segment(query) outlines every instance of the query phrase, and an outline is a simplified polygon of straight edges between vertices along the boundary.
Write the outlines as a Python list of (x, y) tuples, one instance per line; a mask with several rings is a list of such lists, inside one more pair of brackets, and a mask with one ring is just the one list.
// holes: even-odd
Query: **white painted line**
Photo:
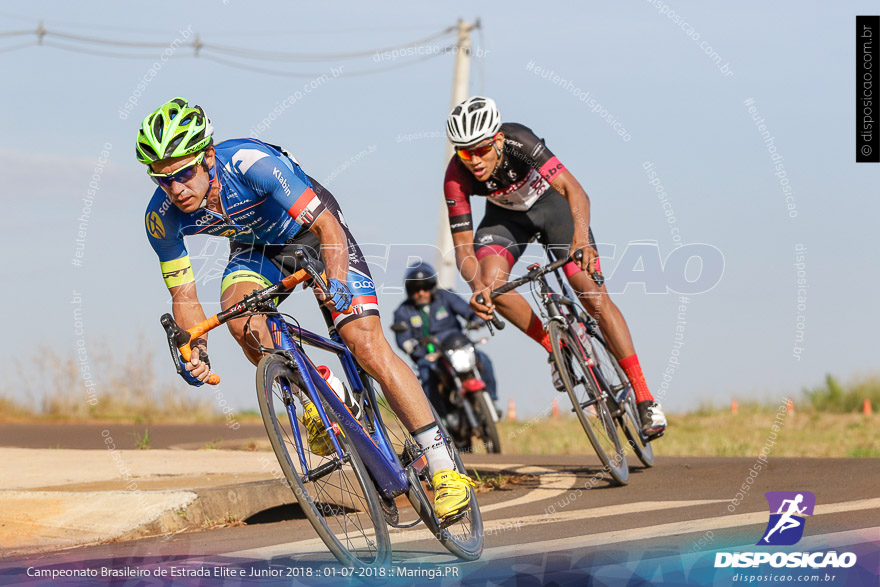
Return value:
[[(481, 559), (485, 561), (541, 553), (565, 551), (624, 542), (628, 542), (728, 528), (767, 523), (768, 515), (767, 511), (757, 512), (684, 521), (582, 536), (569, 537), (525, 544), (511, 545), (485, 549)], [(823, 515), (880, 508), (880, 498), (868, 499), (820, 505), (815, 508), (813, 517)], [(450, 563), (450, 556), (433, 556), (417, 559), (413, 562), (424, 562)]]
[(481, 506), (480, 511), (485, 513), (536, 502), (542, 500), (550, 499), (567, 492), (577, 484), (578, 477), (573, 473), (559, 472), (541, 467), (520, 467), (514, 470), (519, 474), (532, 474), (539, 475), (539, 487), (531, 490), (521, 497), (512, 500)]
[[(484, 521), (484, 533), (489, 536), (523, 526), (535, 525), (605, 517), (617, 515), (666, 509), (690, 507), (729, 501), (730, 500), (717, 500), (669, 501), (642, 502), (609, 506), (587, 510), (574, 510), (567, 512), (559, 512), (552, 515), (541, 514), (488, 521)], [(319, 538), (311, 538), (300, 541), (222, 554), (221, 556), (260, 559), (270, 559), (277, 556), (286, 556), (292, 553), (302, 553), (304, 549), (319, 551), (326, 546)], [(426, 529), (422, 523), (413, 528), (404, 530), (389, 528), (393, 545), (425, 540), (435, 540), (434, 535)], [(427, 559), (414, 559), (418, 561)]]

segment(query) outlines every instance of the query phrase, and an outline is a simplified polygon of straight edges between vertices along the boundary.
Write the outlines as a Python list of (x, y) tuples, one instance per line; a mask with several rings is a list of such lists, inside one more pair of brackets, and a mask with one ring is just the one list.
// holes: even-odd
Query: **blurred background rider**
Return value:
[[(437, 273), (431, 266), (425, 263), (421, 263), (408, 269), (405, 278), (406, 299), (394, 312), (394, 324), (405, 322), (410, 329), (396, 333), (396, 345), (408, 354), (417, 367), (422, 386), (431, 402), (442, 417), (445, 412), (445, 403), (439, 395), (437, 375), (426, 357), (432, 350), (419, 343), (419, 337), (435, 336), (441, 342), (452, 333), (463, 333), (460, 317), (469, 329), (480, 328), (485, 324), (466, 302), (450, 291), (437, 287)], [(495, 403), (497, 399), (497, 389), (492, 363), (486, 354), (476, 348), (477, 364), (486, 386), (486, 390)]]

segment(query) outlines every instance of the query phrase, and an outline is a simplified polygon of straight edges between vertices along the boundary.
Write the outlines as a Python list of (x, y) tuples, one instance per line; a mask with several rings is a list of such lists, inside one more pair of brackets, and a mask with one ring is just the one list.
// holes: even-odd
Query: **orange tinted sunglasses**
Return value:
[(456, 149), (456, 152), (461, 159), (466, 160), (470, 160), (475, 156), (482, 158), (491, 151), (497, 138), (498, 134), (496, 134), (489, 142), (481, 146), (475, 147), (471, 149)]

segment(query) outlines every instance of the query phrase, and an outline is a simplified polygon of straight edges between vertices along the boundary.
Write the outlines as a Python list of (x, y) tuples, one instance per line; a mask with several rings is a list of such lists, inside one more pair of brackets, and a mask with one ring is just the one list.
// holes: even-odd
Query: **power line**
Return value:
[[(211, 55), (202, 55), (199, 58), (211, 61), (242, 70), (281, 77), (308, 78), (319, 78), (327, 73), (314, 73), (288, 72), (263, 68), (245, 64), (237, 63), (233, 61)], [(451, 47), (444, 47), (443, 51), (432, 53), (414, 60), (406, 61), (389, 66), (377, 69), (366, 70), (357, 72), (345, 72), (344, 77), (351, 77), (376, 74), (417, 64), (442, 55), (449, 51)]]
[(32, 42), (25, 43), (14, 46), (0, 48), (0, 53), (4, 53), (11, 52), (25, 48), (37, 46), (37, 43), (32, 41)]
[[(203, 51), (212, 51), (245, 59), (268, 61), (289, 61), (293, 62), (341, 60), (352, 59), (405, 49), (449, 36), (455, 27), (448, 27), (441, 31), (424, 38), (409, 42), (405, 44), (360, 51), (335, 53), (301, 53), (257, 50), (219, 44), (201, 42), (198, 33), (193, 41), (180, 42), (178, 46), (192, 48), (197, 55)], [(106, 46), (148, 49), (161, 49), (171, 47), (175, 42), (126, 41), (57, 31), (44, 28), (42, 22), (37, 29), (28, 31), (16, 31), (0, 32), (0, 37), (36, 35), (39, 42), (46, 38), (55, 37), (77, 43)]]
[(281, 60), (297, 61), (304, 60), (313, 61), (347, 59), (379, 54), (396, 50), (404, 49), (448, 36), (453, 32), (454, 27), (450, 27), (423, 39), (417, 40), (406, 44), (363, 51), (319, 55), (298, 53), (272, 52), (209, 44), (201, 45), (206, 49), (211, 49), (215, 51), (249, 58), (265, 60)]

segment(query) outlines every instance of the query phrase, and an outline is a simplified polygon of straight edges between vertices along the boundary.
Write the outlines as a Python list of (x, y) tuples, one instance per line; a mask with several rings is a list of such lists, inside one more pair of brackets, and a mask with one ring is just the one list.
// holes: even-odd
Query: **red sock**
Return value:
[(549, 334), (544, 330), (542, 321), (534, 314), (532, 314), (531, 321), (528, 328), (525, 332), (528, 336), (543, 346), (548, 353), (552, 351)]
[(649, 390), (639, 362), (636, 353), (619, 361), (620, 366), (624, 371), (633, 386), (637, 404), (643, 401), (653, 401), (654, 399)]

